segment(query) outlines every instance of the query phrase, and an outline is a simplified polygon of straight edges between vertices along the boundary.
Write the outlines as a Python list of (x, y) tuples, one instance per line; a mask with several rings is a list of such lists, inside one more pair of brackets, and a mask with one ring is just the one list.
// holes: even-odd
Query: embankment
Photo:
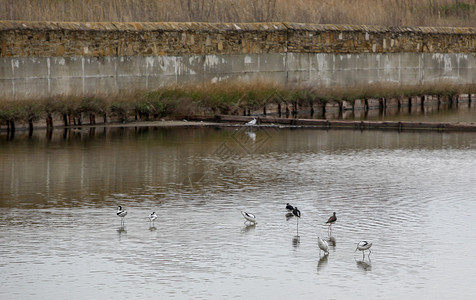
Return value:
[(458, 84), (476, 84), (476, 28), (438, 28), (328, 25), (285, 23), (214, 24), (210, 23), (75, 23), (0, 21), (0, 99), (7, 100), (35, 99), (59, 95), (66, 96), (112, 94), (135, 90), (150, 90), (175, 84), (210, 83), (226, 81), (256, 82), (263, 81), (281, 85), (344, 87), (371, 84), (418, 85), (446, 82)]

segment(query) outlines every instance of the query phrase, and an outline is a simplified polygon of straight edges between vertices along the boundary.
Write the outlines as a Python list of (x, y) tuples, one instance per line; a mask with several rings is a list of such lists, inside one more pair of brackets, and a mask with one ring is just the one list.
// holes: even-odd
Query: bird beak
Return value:
[(354, 252), (355, 253), (356, 252), (358, 248), (356, 248)]

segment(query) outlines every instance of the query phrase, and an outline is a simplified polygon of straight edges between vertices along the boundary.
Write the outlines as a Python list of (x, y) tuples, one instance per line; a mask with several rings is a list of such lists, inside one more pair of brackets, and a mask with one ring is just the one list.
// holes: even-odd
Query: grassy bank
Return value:
[(13, 130), (17, 124), (28, 124), (31, 130), (34, 124), (44, 120), (46, 127), (53, 127), (55, 122), (61, 122), (61, 126), (117, 122), (159, 120), (166, 117), (175, 118), (181, 118), (193, 115), (212, 115), (219, 114), (238, 115), (265, 114), (267, 106), (273, 106), (283, 110), (304, 110), (317, 105), (322, 105), (329, 101), (347, 101), (352, 102), (356, 99), (402, 97), (432, 95), (452, 97), (461, 94), (470, 94), (476, 92), (476, 85), (456, 85), (446, 84), (415, 86), (370, 85), (352, 88), (304, 88), (282, 87), (268, 83), (238, 84), (218, 84), (179, 86), (168, 87), (152, 91), (137, 91), (133, 93), (114, 95), (101, 95), (78, 97), (69, 96), (65, 97), (60, 96), (42, 99), (27, 99), (12, 101), (0, 101), (0, 126), (7, 126)]
[(292, 22), (330, 24), (356, 24), (398, 26), (453, 26), (472, 27), (476, 26), (476, 1), (472, 0), (359, 0), (298, 0), (294, 1), (282, 0), (225, 0), (221, 1), (207, 0), (98, 0), (83, 1), (75, 0), (70, 1), (58, 0), (0, 0), (0, 5), (6, 9), (0, 10), (0, 20), (97, 22), (106, 21), (129, 22), (167, 22), (171, 21), (182, 22)]

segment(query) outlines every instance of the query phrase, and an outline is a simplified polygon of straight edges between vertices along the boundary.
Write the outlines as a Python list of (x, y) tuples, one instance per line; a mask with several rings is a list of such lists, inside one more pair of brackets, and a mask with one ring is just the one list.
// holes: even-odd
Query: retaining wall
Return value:
[(450, 82), (465, 84), (476, 84), (476, 28), (414, 28), (302, 24), (288, 23), (215, 24), (206, 23), (73, 23), (0, 21), (0, 99), (21, 99), (54, 95), (112, 93), (134, 89), (152, 89), (166, 85), (175, 84), (219, 82), (224, 80), (271, 81), (281, 84), (294, 84), (349, 87), (374, 83), (415, 84)]

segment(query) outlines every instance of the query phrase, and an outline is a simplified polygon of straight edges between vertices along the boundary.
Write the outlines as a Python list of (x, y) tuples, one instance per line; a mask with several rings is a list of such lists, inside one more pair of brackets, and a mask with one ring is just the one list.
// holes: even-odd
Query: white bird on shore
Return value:
[(319, 237), (318, 238), (318, 247), (321, 249), (318, 251), (323, 250), (325, 254), (329, 254), (329, 250), (328, 252), (329, 247), (327, 242), (323, 240)]
[(122, 209), (122, 206), (118, 206), (118, 209), (116, 214), (117, 216), (122, 218), (121, 220), (121, 224), (124, 224), (124, 218), (127, 214), (127, 211)]
[(155, 221), (158, 217), (158, 215), (154, 212), (149, 215), (149, 219), (152, 224), (154, 224)]
[(254, 119), (250, 121), (245, 124), (247, 126), (252, 126), (256, 125), (257, 121), (255, 117)]
[(357, 250), (362, 251), (362, 252), (364, 256), (365, 251), (368, 250), (369, 250), (369, 256), (371, 252), (371, 250), (370, 249), (372, 245), (372, 243), (370, 243), (367, 241), (361, 241), (357, 244), (356, 251), (355, 249), (354, 254)]
[(243, 216), (246, 220), (244, 223), (249, 222), (255, 224), (257, 223), (256, 218), (256, 216), (250, 213), (248, 213), (243, 211), (241, 212)]

